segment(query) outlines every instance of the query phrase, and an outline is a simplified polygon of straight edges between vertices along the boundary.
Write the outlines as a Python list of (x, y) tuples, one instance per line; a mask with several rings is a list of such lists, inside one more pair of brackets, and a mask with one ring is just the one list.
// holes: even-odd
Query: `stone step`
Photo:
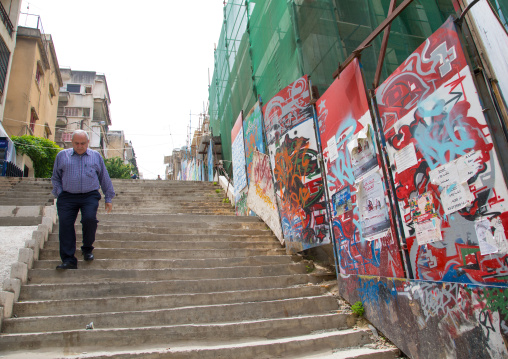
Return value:
[[(331, 350), (364, 345), (370, 342), (369, 331), (348, 329), (343, 331), (332, 330), (288, 337), (275, 336), (271, 338), (262, 337), (246, 338), (239, 338), (210, 341), (197, 341), (172, 344), (164, 343), (157, 348), (152, 348), (125, 350), (124, 348), (111, 346), (106, 351), (79, 353), (73, 352), (76, 356), (69, 356), (69, 350), (65, 352), (68, 358), (123, 359), (131, 358), (158, 359), (199, 359), (238, 358), (251, 359), (258, 358), (281, 358), (285, 359), (298, 357), (303, 358), (302, 353), (321, 352), (326, 349)], [(375, 355), (367, 357), (359, 357), (352, 355), (343, 358), (379, 359)], [(35, 355), (32, 359), (38, 359)], [(48, 358), (41, 356), (39, 358)], [(386, 358), (395, 358), (395, 356)]]
[[(205, 259), (134, 259), (127, 261), (120, 259), (96, 259), (88, 266), (97, 269), (156, 269), (179, 268), (200, 268), (221, 267), (249, 266), (262, 265), (285, 264), (293, 263), (290, 257), (285, 255), (263, 256), (260, 256)], [(34, 269), (55, 269), (58, 264), (60, 264), (60, 258), (53, 260), (39, 260), (34, 262)]]
[(160, 308), (171, 308), (195, 306), (225, 304), (239, 302), (252, 302), (272, 300), (278, 300), (310, 296), (320, 296), (325, 294), (325, 289), (318, 286), (301, 286), (289, 288), (281, 288), (204, 293), (167, 294), (148, 296), (111, 297), (106, 300), (102, 298), (37, 301), (24, 301), (15, 304), (13, 312), (18, 318), (34, 316), (48, 316), (55, 315), (55, 308), (58, 308), (58, 315), (64, 315), (111, 312), (138, 310), (150, 310)]
[[(119, 233), (102, 231), (96, 234), (96, 243), (99, 242), (109, 240), (138, 241), (192, 241), (196, 243), (203, 240), (214, 240), (215, 242), (226, 241), (234, 241), (243, 240), (253, 242), (260, 242), (274, 241), (273, 233), (266, 231), (261, 234), (257, 235), (231, 234), (227, 235), (214, 233), (204, 236), (193, 234), (166, 234), (144, 233)], [(58, 230), (54, 231), (49, 237), (49, 241), (58, 241)], [(76, 234), (77, 242), (81, 246), (82, 236), (81, 231)]]
[[(93, 247), (104, 249), (115, 249), (119, 250), (128, 249), (157, 249), (165, 249), (163, 250), (173, 249), (178, 250), (183, 249), (187, 250), (196, 248), (196, 241), (191, 240), (187, 241), (117, 241), (109, 239), (107, 240), (96, 240)], [(279, 241), (264, 241), (236, 240), (231, 239), (230, 241), (209, 241), (203, 240), (199, 241), (199, 246), (203, 249), (245, 249), (249, 248), (254, 249), (276, 249), (281, 247)], [(50, 240), (45, 245), (44, 250), (48, 249), (57, 250), (59, 249), (59, 242), (55, 240)], [(77, 246), (81, 247), (81, 242), (77, 242)]]
[(181, 280), (200, 279), (227, 279), (247, 277), (266, 277), (282, 275), (288, 275), (296, 273), (302, 274), (307, 272), (304, 263), (255, 266), (238, 266), (233, 269), (231, 267), (189, 268), (165, 269), (95, 269), (92, 263), (87, 263), (78, 270), (59, 271), (54, 269), (33, 269), (28, 271), (28, 277), (30, 281), (40, 284), (77, 283), (91, 283), (103, 281), (127, 282), (144, 280), (153, 281)]
[[(130, 233), (134, 232), (139, 233), (162, 234), (192, 234), (205, 236), (206, 235), (220, 234), (221, 235), (234, 235), (238, 233), (238, 229), (230, 228), (223, 229), (211, 228), (194, 228), (187, 226), (170, 227), (166, 228), (162, 227), (156, 227), (134, 226), (130, 227), (124, 226), (111, 226), (99, 224), (96, 234), (100, 234), (113, 232), (120, 233)], [(242, 232), (245, 235), (252, 235), (257, 236), (273, 233), (269, 230), (257, 229), (243, 229)], [(77, 225), (76, 227), (76, 233), (82, 233), (81, 226)], [(54, 228), (54, 233), (59, 233), (57, 225)]]
[(251, 223), (259, 223), (266, 226), (260, 218), (256, 216), (217, 215), (217, 216), (208, 215), (204, 216), (195, 215), (190, 218), (184, 215), (159, 214), (155, 215), (149, 214), (129, 214), (129, 215), (114, 213), (109, 214), (99, 214), (97, 218), (101, 221), (124, 222), (136, 222), (158, 223), (170, 221), (172, 222), (189, 223), (195, 223), (200, 222), (209, 224), (210, 222), (215, 223), (227, 223), (228, 225), (232, 222)]
[(264, 318), (280, 318), (295, 317), (303, 315), (330, 313), (337, 310), (337, 302), (333, 297), (326, 295), (322, 296), (297, 298), (270, 301), (250, 302), (242, 302), (230, 304), (208, 305), (177, 308), (136, 311), (134, 307), (132, 311), (62, 315), (15, 318), (4, 319), (2, 325), (2, 333), (20, 333), (51, 332), (84, 329), (88, 323), (93, 322), (95, 328), (101, 329), (110, 328), (128, 328), (183, 324), (228, 323), (247, 320), (260, 320)]
[[(178, 259), (217, 258), (242, 257), (261, 255), (280, 255), (285, 254), (285, 250), (281, 248), (267, 249), (223, 249), (219, 250), (211, 249), (202, 249), (200, 248), (188, 250), (181, 250), (125, 249), (119, 251), (115, 249), (103, 249), (99, 248), (94, 250), (95, 258), (102, 259), (106, 258), (111, 259), (139, 259), (143, 258), (154, 259)], [(59, 250), (44, 249), (40, 251), (40, 260), (46, 260), (59, 258)]]
[[(70, 331), (36, 333), (24, 334), (2, 334), (1, 339), (3, 350), (18, 351), (22, 358), (36, 358), (40, 355), (46, 355), (44, 359), (73, 355), (81, 355), (85, 352), (109, 350), (112, 346), (120, 348), (137, 348), (148, 345), (162, 345), (173, 346), (179, 343), (183, 345), (192, 343), (191, 339), (198, 341), (222, 341), (239, 340), (245, 337), (272, 338), (279, 338), (286, 333), (292, 333), (300, 335), (314, 331), (349, 327), (347, 315), (339, 314), (322, 314), (313, 316), (305, 316), (281, 319), (266, 319), (250, 321), (244, 321), (240, 323), (198, 324), (192, 324), (127, 328), (103, 329), (86, 330), (82, 329)], [(52, 348), (58, 348), (56, 352), (49, 353), (43, 349)]]
[(20, 301), (26, 301), (62, 299), (106, 298), (122, 296), (144, 296), (166, 294), (189, 293), (203, 293), (223, 291), (251, 290), (273, 288), (289, 287), (317, 282), (316, 278), (307, 274), (295, 274), (293, 275), (281, 275), (273, 277), (268, 281), (263, 277), (249, 277), (238, 279), (230, 279), (226, 281), (221, 279), (193, 280), (150, 281), (128, 282), (97, 282), (88, 284), (84, 286), (80, 283), (44, 284), (29, 284), (22, 286), (20, 293)]

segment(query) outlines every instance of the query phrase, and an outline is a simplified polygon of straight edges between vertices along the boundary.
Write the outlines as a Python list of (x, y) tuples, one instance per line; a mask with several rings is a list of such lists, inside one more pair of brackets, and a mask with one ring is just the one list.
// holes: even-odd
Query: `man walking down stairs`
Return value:
[[(262, 221), (255, 217), (236, 217), (229, 204), (222, 203), (222, 196), (211, 183), (195, 182), (127, 180), (112, 180), (117, 194), (114, 214), (104, 214), (103, 203), (99, 207), (99, 225), (94, 246), (95, 261), (79, 261), (78, 270), (58, 271), (54, 269), (59, 262), (57, 225), (28, 274), (28, 282), (22, 286), (19, 299), (14, 305), (12, 318), (3, 318), (0, 339), (0, 358), (272, 358), (398, 358), (399, 350), (389, 345), (379, 348), (371, 330), (366, 327), (354, 327), (355, 318), (339, 310), (338, 301), (319, 281), (319, 277), (308, 272), (305, 261), (294, 262)], [(82, 238), (81, 227), (76, 225), (78, 244)]]

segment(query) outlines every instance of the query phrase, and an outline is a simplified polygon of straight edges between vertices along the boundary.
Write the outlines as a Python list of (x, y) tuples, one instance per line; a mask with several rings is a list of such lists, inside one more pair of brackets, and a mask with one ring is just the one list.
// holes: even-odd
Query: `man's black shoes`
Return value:
[(76, 269), (77, 269), (77, 264), (76, 264), (69, 262), (63, 262), (63, 263), (57, 266), (56, 269), (59, 270)]
[(84, 260), (87, 261), (93, 261), (94, 259), (94, 255), (90, 252), (88, 253), (83, 253)]

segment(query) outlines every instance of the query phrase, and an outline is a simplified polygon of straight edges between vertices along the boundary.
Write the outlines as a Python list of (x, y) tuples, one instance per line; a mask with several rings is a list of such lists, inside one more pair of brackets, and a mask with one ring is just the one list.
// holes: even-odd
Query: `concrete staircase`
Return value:
[[(79, 258), (78, 270), (56, 271), (54, 267), (59, 263), (57, 226), (29, 273), (29, 282), (22, 286), (19, 301), (14, 307), (15, 317), (3, 320), (0, 338), (0, 358), (245, 358), (397, 358), (397, 348), (375, 349), (372, 345), (374, 341), (370, 330), (353, 328), (355, 318), (338, 310), (337, 299), (318, 283), (321, 277), (307, 273), (307, 262), (293, 262), (263, 222), (254, 217), (235, 217), (230, 205), (222, 203), (222, 195), (213, 184), (197, 182), (114, 180), (117, 195), (114, 201), (114, 214), (104, 214), (101, 202), (94, 262), (88, 263)], [(80, 243), (82, 230), (76, 226)]]

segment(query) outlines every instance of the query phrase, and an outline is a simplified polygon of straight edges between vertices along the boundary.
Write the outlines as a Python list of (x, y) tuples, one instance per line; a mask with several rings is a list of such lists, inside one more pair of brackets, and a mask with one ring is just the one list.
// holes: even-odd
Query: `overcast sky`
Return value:
[[(22, 0), (21, 12), (35, 14), (40, 15), (45, 33), (52, 35), (60, 67), (69, 67), (73, 70), (94, 71), (105, 74), (111, 98), (112, 130), (123, 130), (127, 140), (132, 141), (137, 159), (138, 168), (145, 178), (156, 178), (158, 174), (164, 176), (163, 156), (171, 154), (172, 149), (185, 146), (190, 118), (194, 128), (198, 123), (198, 115), (208, 103), (208, 80), (213, 74), (213, 58), (214, 44), (218, 42), (223, 18), (223, 0), (172, 1), (160, 0), (129, 2), (113, 0)], [(23, 26), (25, 17), (21, 15), (19, 25)]]

